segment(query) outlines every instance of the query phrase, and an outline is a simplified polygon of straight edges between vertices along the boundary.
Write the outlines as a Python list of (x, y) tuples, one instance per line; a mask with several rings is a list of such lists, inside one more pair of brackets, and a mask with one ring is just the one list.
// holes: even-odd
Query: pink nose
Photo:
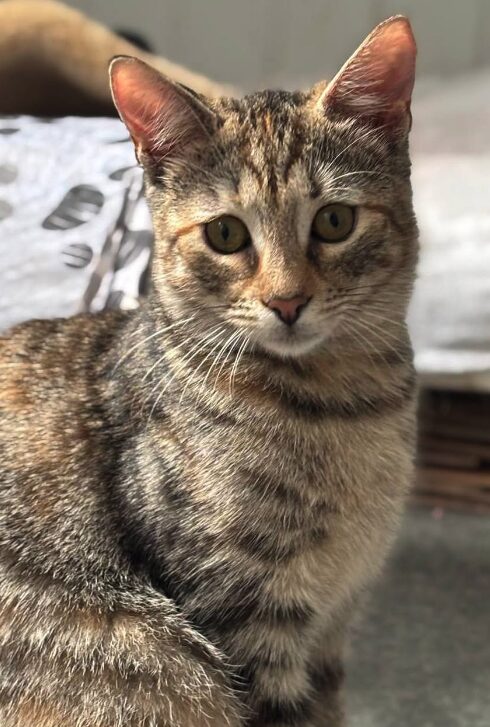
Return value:
[(302, 311), (311, 299), (304, 295), (298, 295), (290, 298), (272, 298), (268, 300), (264, 300), (263, 303), (273, 311), (278, 317), (282, 321), (286, 324), (291, 326), (297, 321)]

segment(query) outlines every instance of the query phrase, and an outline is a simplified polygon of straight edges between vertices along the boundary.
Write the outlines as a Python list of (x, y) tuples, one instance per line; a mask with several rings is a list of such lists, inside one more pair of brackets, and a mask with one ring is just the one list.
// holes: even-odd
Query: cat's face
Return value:
[[(381, 328), (383, 311), (403, 318), (416, 258), (415, 227), (412, 209), (407, 147), (408, 105), (413, 79), (413, 45), (406, 20), (380, 27), (397, 27), (396, 44), (408, 59), (404, 66), (396, 57), (398, 75), (394, 83), (390, 64), (378, 82), (383, 104), (374, 96), (375, 78), (366, 83), (366, 74), (374, 52), (361, 49), (354, 58), (354, 72), (358, 72), (359, 58), (364, 52), (363, 86), (353, 98), (354, 79), (348, 65), (329, 86), (324, 84), (308, 93), (262, 92), (237, 100), (202, 101), (137, 65), (132, 71), (132, 96), (146, 84), (157, 96), (155, 111), (148, 122), (152, 131), (142, 130), (141, 111), (135, 122), (125, 108), (121, 112), (131, 130), (147, 172), (147, 186), (155, 226), (154, 283), (163, 305), (178, 317), (199, 318), (205, 331), (219, 343), (225, 338), (284, 357), (302, 356)], [(373, 72), (380, 72), (378, 57)]]

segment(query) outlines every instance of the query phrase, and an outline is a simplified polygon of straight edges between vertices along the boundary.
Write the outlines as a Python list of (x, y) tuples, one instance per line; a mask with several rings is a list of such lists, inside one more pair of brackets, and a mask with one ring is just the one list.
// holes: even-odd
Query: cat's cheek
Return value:
[(243, 281), (247, 280), (252, 273), (250, 263), (246, 254), (240, 253), (233, 255), (220, 255), (208, 249), (202, 245), (197, 246), (187, 246), (182, 252), (180, 258), (181, 277), (189, 283), (197, 284), (202, 291), (219, 296), (225, 296), (235, 285), (243, 286)]

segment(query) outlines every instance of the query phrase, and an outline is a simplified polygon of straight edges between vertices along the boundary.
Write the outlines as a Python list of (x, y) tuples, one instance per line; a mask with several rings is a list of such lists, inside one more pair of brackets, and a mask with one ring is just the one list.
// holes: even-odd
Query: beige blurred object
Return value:
[(110, 94), (107, 69), (109, 60), (116, 55), (130, 55), (139, 57), (170, 77), (204, 94), (211, 96), (228, 95), (232, 90), (166, 59), (143, 51), (83, 14), (55, 0), (1, 0), (0, 5), (0, 114), (29, 114), (41, 116), (80, 115), (116, 115)]

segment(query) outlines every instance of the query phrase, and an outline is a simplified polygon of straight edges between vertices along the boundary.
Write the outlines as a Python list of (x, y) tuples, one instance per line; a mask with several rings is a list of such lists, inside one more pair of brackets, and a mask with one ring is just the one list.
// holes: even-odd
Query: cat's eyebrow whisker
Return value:
[(381, 178), (393, 178), (393, 175), (379, 171), (369, 170), (359, 170), (355, 171), (344, 173), (337, 176), (330, 180), (329, 181), (330, 184), (335, 184), (339, 180), (348, 177), (360, 175), (374, 175)]
[[(174, 174), (179, 172), (180, 169), (193, 170), (204, 176), (208, 181), (213, 182), (222, 183), (222, 178), (218, 173), (202, 167), (198, 165), (190, 159), (186, 158), (185, 160), (176, 158), (178, 159), (169, 159), (167, 162), (167, 168), (171, 170)], [(214, 144), (213, 149), (220, 155), (219, 149)], [(222, 155), (220, 158), (223, 159)]]
[(330, 195), (336, 193), (346, 193), (351, 192), (353, 191), (351, 187), (331, 187), (329, 186), (330, 182), (328, 182), (325, 187), (325, 192), (329, 194)]
[(335, 163), (348, 149), (357, 144), (358, 144), (372, 136), (380, 138), (378, 132), (386, 128), (386, 124), (385, 126), (380, 126), (374, 129), (369, 129), (365, 132), (356, 138), (344, 147), (342, 149), (334, 158), (334, 159), (328, 162), (324, 172), (329, 173), (332, 169), (332, 168)]

